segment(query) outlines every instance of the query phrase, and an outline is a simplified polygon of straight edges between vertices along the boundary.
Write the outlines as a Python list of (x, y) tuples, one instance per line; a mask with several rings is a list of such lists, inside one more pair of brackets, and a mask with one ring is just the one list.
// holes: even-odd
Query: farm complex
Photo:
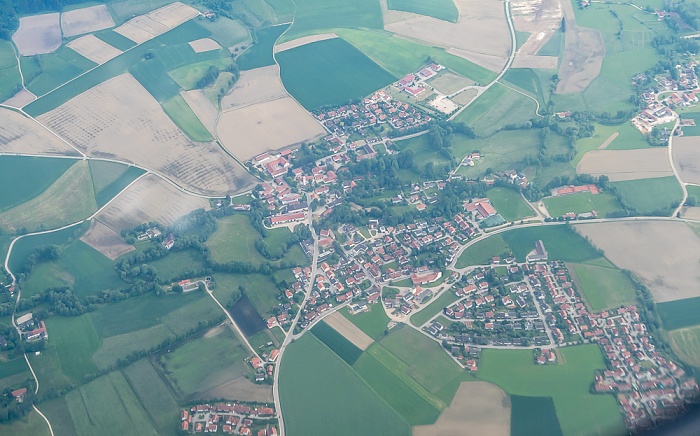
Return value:
[(700, 206), (699, 13), (694, 1), (596, 2), (585, 0), (194, 0), (0, 1), (0, 434), (27, 435), (223, 434), (268, 436), (363, 435), (617, 435), (655, 433), (683, 423), (700, 399)]

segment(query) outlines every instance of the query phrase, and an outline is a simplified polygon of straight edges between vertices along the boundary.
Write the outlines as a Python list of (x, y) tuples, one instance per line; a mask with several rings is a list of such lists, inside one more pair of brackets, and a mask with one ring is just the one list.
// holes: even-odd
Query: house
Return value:
[(548, 258), (548, 254), (545, 248), (542, 240), (535, 241), (535, 250), (529, 254), (528, 254), (526, 258), (527, 262), (537, 262), (546, 261)]
[(11, 393), (14, 398), (20, 403), (24, 401), (27, 392), (27, 388), (22, 388), (16, 390)]

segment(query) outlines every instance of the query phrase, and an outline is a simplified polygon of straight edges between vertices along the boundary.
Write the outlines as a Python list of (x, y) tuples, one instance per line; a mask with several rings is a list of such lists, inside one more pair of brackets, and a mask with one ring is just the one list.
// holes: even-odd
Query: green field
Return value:
[(672, 330), (696, 325), (700, 324), (700, 297), (696, 297), (672, 301), (657, 303), (657, 307), (658, 313), (666, 330)]
[(283, 41), (289, 41), (303, 36), (321, 33), (324, 29), (345, 28), (362, 28), (379, 29), (383, 28), (382, 14), (379, 2), (372, 0), (356, 0), (351, 2), (340, 0), (295, 0), (296, 12), (292, 27), (283, 37)]
[(479, 136), (489, 136), (511, 124), (522, 124), (535, 117), (536, 103), (531, 99), (503, 85), (499, 84), (490, 88), (473, 103), (471, 104), (454, 119), (458, 122), (464, 122), (471, 126)]
[(691, 119), (696, 121), (696, 126), (684, 126), (682, 129), (684, 136), (700, 136), (700, 111), (693, 111), (691, 109), (687, 111), (680, 111), (679, 115), (684, 119)]
[(180, 409), (176, 399), (171, 391), (166, 384), (161, 378), (149, 359), (142, 359), (127, 367), (122, 371), (130, 385), (146, 411), (154, 423), (159, 435), (175, 433), (173, 423), (173, 415)]
[(696, 203), (700, 204), (700, 186), (692, 185), (687, 185), (686, 187), (688, 194), (689, 199), (691, 197), (695, 198), (696, 202)]
[(545, 106), (547, 103), (540, 78), (534, 70), (530, 69), (525, 69), (518, 68), (514, 69), (510, 69), (504, 74), (503, 79), (511, 85), (516, 87), (537, 99), (541, 106)]
[(656, 212), (671, 213), (665, 209), (675, 208), (680, 202), (682, 198), (682, 191), (678, 182), (674, 176), (667, 177), (633, 180), (627, 181), (611, 182), (610, 186), (614, 187), (622, 198), (628, 205), (637, 209), (640, 214), (651, 214)]
[(47, 331), (49, 331), (51, 344), (56, 351), (60, 365), (61, 371), (75, 383), (81, 385), (86, 375), (97, 373), (97, 368), (92, 361), (91, 357), (100, 345), (100, 339), (88, 313), (77, 317), (52, 317), (46, 320)]
[(174, 97), (162, 104), (163, 110), (188, 137), (194, 141), (199, 142), (212, 142), (214, 138), (185, 101), (183, 97), (179, 95), (175, 95)]
[(248, 44), (251, 40), (250, 33), (245, 25), (236, 20), (232, 20), (223, 16), (218, 16), (214, 21), (210, 20), (203, 20), (199, 22), (200, 25), (211, 32), (211, 38), (218, 42), (222, 47), (229, 48), (241, 44)]
[(560, 425), (558, 421), (554, 404), (551, 397), (535, 397), (515, 395), (510, 395), (511, 413), (511, 436), (529, 436), (537, 434), (558, 436), (562, 434)]
[(213, 292), (219, 301), (224, 305), (240, 285), (246, 290), (246, 294), (253, 305), (260, 314), (264, 316), (271, 316), (273, 308), (277, 306), (280, 302), (277, 298), (279, 291), (276, 285), (270, 276), (259, 274), (238, 274), (216, 273), (212, 276), (216, 283), (216, 287)]
[(236, 58), (236, 62), (241, 70), (249, 70), (275, 64), (273, 56), (273, 47), (279, 36), (290, 26), (287, 24), (263, 28), (255, 31), (255, 38), (256, 42)]
[(494, 256), (498, 256), (507, 255), (511, 251), (501, 235), (502, 234), (496, 234), (480, 240), (467, 248), (458, 259), (455, 265), (457, 269), (475, 265), (486, 265), (490, 263), (490, 259)]
[(333, 428), (333, 434), (339, 436), (352, 436), (364, 434), (399, 435), (405, 436), (411, 433), (409, 424), (366, 384), (355, 371), (314, 336), (307, 334), (290, 344), (280, 365), (280, 399), (285, 420), (286, 434), (297, 436), (313, 434), (326, 434), (329, 428)]
[(339, 105), (351, 100), (360, 99), (377, 90), (394, 82), (397, 78), (379, 66), (357, 49), (342, 39), (337, 38), (311, 43), (276, 54), (281, 69), (281, 77), (285, 87), (304, 107), (310, 110), (326, 105)]
[(314, 335), (352, 367), (362, 354), (362, 350), (356, 346), (342, 335), (323, 321), (319, 321), (311, 330)]
[(456, 22), (459, 17), (458, 11), (452, 0), (388, 0), (387, 4), (389, 9), (414, 13), (433, 17), (439, 19), (452, 22)]
[(542, 397), (552, 397), (563, 435), (595, 434), (623, 434), (625, 429), (615, 398), (610, 395), (595, 395), (588, 392), (594, 380), (594, 370), (606, 368), (598, 345), (583, 345), (564, 348), (559, 350), (561, 363), (554, 365), (539, 366), (533, 363), (532, 350), (496, 350), (488, 349), (483, 351), (479, 370), (477, 374), (478, 378), (495, 383), (510, 395)]
[(414, 326), (420, 327), (433, 317), (443, 311), (441, 310), (459, 299), (453, 292), (449, 291), (445, 292), (438, 298), (433, 301), (426, 307), (419, 312), (411, 316), (410, 321)]
[(295, 6), (292, 0), (267, 0), (266, 2), (271, 6), (278, 18), (278, 22), (287, 22), (292, 20), (294, 15), (295, 10)]
[(651, 147), (650, 143), (646, 139), (639, 130), (634, 127), (629, 123), (613, 126), (594, 123), (595, 131), (591, 137), (578, 139), (575, 144), (577, 153), (571, 163), (574, 166), (578, 165), (586, 152), (597, 149), (603, 145), (612, 135), (617, 134), (605, 148), (609, 150), (626, 150), (639, 149)]
[(94, 191), (98, 207), (103, 206), (123, 190), (132, 182), (144, 173), (144, 170), (131, 166), (101, 161), (89, 160)]
[(3, 79), (0, 83), (0, 101), (4, 101), (16, 93), (21, 88), (21, 79), (18, 68), (14, 48), (10, 41), (1, 40), (0, 43), (0, 75)]
[(675, 354), (683, 361), (697, 368), (700, 368), (700, 326), (683, 328), (682, 328), (668, 332), (668, 340)]
[(109, 29), (93, 33), (97, 38), (123, 51), (130, 49), (136, 45), (138, 45), (135, 42), (120, 34), (113, 30)]
[(365, 312), (355, 315), (350, 314), (348, 308), (344, 308), (340, 312), (357, 327), (373, 339), (377, 340), (383, 336), (387, 330), (387, 326), (390, 320), (381, 306), (374, 304), (369, 312)]
[(77, 161), (70, 159), (61, 159), (15, 156), (0, 156), (0, 213), (38, 196), (47, 189)]
[(589, 192), (581, 192), (562, 196), (544, 198), (543, 201), (551, 217), (559, 217), (567, 213), (572, 212), (576, 214), (596, 211), (598, 217), (607, 217), (611, 212), (616, 212), (621, 210), (617, 200), (613, 195), (605, 193), (593, 194)]
[(36, 248), (46, 245), (60, 245), (66, 243), (69, 239), (80, 235), (85, 229), (80, 226), (74, 226), (59, 231), (45, 234), (23, 237), (14, 244), (10, 259), (9, 266), (12, 271), (19, 271), (24, 265), (29, 257)]
[(0, 434), (4, 434), (16, 436), (49, 436), (50, 434), (48, 427), (45, 422), (37, 413), (32, 410), (30, 410), (28, 414), (21, 419), (11, 421), (11, 422), (0, 424)]
[(123, 1), (111, 2), (108, 3), (108, 9), (117, 26), (137, 15), (142, 15), (168, 4), (172, 2), (168, 0), (121, 0)]
[(27, 57), (22, 57), (20, 62), (25, 81), (25, 86), (33, 93), (38, 96), (44, 95), (59, 86), (97, 66), (97, 64), (82, 56), (68, 47), (64, 46), (52, 53)]
[(498, 187), (491, 189), (487, 192), (487, 196), (498, 213), (507, 221), (514, 221), (521, 220), (535, 215), (524, 199), (515, 191), (511, 189)]
[(586, 264), (578, 264), (574, 263), (568, 265), (568, 269), (578, 290), (582, 293), (591, 311), (598, 312), (607, 309), (617, 308), (624, 305), (636, 304), (636, 290), (634, 285), (626, 275), (611, 264), (608, 266), (601, 266)]
[(564, 48), (563, 44), (564, 40), (564, 32), (558, 31), (557, 30), (545, 44), (537, 53), (538, 56), (559, 56)]
[(225, 68), (231, 64), (231, 60), (226, 57), (221, 57), (221, 58), (203, 61), (178, 67), (168, 72), (168, 74), (182, 89), (187, 90), (195, 89), (197, 83), (207, 72), (210, 66), (215, 66), (221, 70)]

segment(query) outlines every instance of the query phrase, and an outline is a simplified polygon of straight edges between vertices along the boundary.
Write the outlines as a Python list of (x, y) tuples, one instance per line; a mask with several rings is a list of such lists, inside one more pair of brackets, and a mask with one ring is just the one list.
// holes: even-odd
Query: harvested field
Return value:
[(205, 199), (191, 196), (181, 192), (171, 185), (154, 175), (146, 175), (130, 187), (97, 215), (96, 219), (114, 231), (120, 233), (122, 229), (129, 228), (151, 221), (155, 221), (165, 225), (171, 224), (178, 218), (198, 208), (209, 209), (209, 202)]
[(525, 42), (519, 49), (513, 63), (513, 68), (527, 68), (556, 69), (558, 61), (558, 56), (536, 56), (560, 27), (563, 13), (560, 2), (556, 0), (518, 0), (511, 3), (511, 12), (513, 16), (514, 26), (517, 31), (527, 32), (531, 34)]
[(222, 114), (217, 127), (219, 136), (224, 147), (242, 161), (247, 160), (263, 152), (270, 150), (276, 150), (299, 143), (316, 139), (323, 136), (326, 132), (318, 122), (291, 97), (284, 97), (275, 100), (258, 103), (253, 105), (228, 111)]
[(271, 386), (262, 384), (262, 385), (255, 384), (244, 377), (240, 377), (209, 390), (202, 392), (199, 396), (204, 399), (215, 398), (231, 398), (246, 401), (269, 402), (273, 402), (272, 390)]
[(700, 239), (685, 222), (656, 221), (654, 222), (611, 222), (574, 225), (577, 231), (591, 240), (593, 244), (604, 251), (607, 258), (619, 268), (630, 270), (649, 288), (657, 302), (671, 301), (700, 296), (700, 271), (697, 266), (700, 261)]
[(595, 176), (607, 175), (611, 181), (621, 181), (669, 176), (673, 174), (667, 155), (667, 150), (664, 146), (646, 149), (630, 150), (594, 150), (585, 154), (576, 168), (577, 173), (583, 173)]
[(13, 34), (12, 39), (16, 46), (22, 56), (27, 56), (50, 53), (59, 48), (62, 42), (62, 37), (59, 19), (59, 13), (48, 13), (50, 14), (34, 15), (19, 18), (19, 29)]
[(7, 153), (48, 154), (72, 155), (77, 156), (77, 152), (64, 142), (37, 123), (26, 117), (16, 112), (5, 109), (0, 109), (0, 152)]
[(555, 70), (557, 66), (559, 58), (556, 56), (544, 56), (522, 55), (518, 54), (514, 60), (511, 68), (529, 68), (551, 70)]
[(507, 394), (494, 384), (486, 382), (462, 382), (456, 394), (449, 407), (442, 412), (435, 424), (418, 426), (413, 427), (413, 436), (447, 436), (461, 434), (465, 428), (469, 428), (469, 433), (488, 436), (510, 435), (510, 400)]
[(191, 19), (200, 14), (197, 10), (180, 2), (175, 2), (155, 10), (143, 15), (138, 16), (128, 21), (114, 30), (118, 33), (126, 37), (139, 44), (144, 42), (170, 30)]
[(231, 158), (215, 143), (195, 143), (186, 136), (163, 111), (157, 101), (128, 73), (111, 79), (92, 88), (53, 110), (40, 116), (40, 120), (84, 152), (94, 157), (115, 158), (134, 163), (169, 176), (177, 183), (186, 188), (206, 195), (219, 196), (249, 189), (255, 181), (235, 160)]
[[(459, 18), (456, 23), (441, 20), (431, 17), (408, 13), (388, 10), (384, 12), (385, 29), (410, 38), (426, 42), (432, 45), (446, 48), (451, 53), (473, 62), (494, 72), (499, 72), (504, 66), (511, 47), (511, 41), (502, 2), (485, 0), (454, 0), (459, 12)], [(480, 41), (474, 45), (473, 41)]]
[(121, 256), (134, 250), (134, 246), (127, 244), (125, 240), (116, 232), (97, 220), (93, 220), (91, 227), (80, 239), (81, 240), (110, 259), (114, 260)]
[(447, 72), (429, 80), (428, 84), (432, 86), (443, 94), (450, 95), (470, 85), (475, 85), (474, 81), (450, 72)]
[(105, 4), (68, 11), (61, 14), (61, 27), (65, 37), (70, 37), (105, 29), (116, 26)]
[(686, 183), (700, 184), (700, 137), (695, 137), (690, 136), (686, 137), (677, 137), (673, 139), (673, 147), (672, 151), (674, 163), (679, 173), (681, 179)]
[(698, 220), (700, 221), (700, 207), (684, 207), (682, 213), (683, 218)]
[(196, 53), (199, 53), (216, 50), (220, 49), (221, 47), (217, 42), (212, 39), (208, 38), (202, 38), (197, 40), (189, 42), (189, 44)]
[(478, 94), (478, 89), (468, 89), (451, 98), (456, 103), (461, 105), (465, 105), (471, 102)]
[(327, 324), (360, 349), (364, 351), (375, 341), (356, 326), (348, 319), (338, 312), (336, 312), (324, 318), (324, 320)]
[(563, 13), (566, 20), (565, 47), (558, 74), (560, 80), (557, 86), (556, 92), (562, 94), (580, 92), (586, 89), (590, 83), (597, 78), (600, 73), (605, 53), (605, 45), (599, 30), (577, 27), (572, 3), (568, 1), (562, 1)]
[(334, 33), (324, 33), (320, 34), (302, 37), (294, 40), (285, 42), (278, 45), (274, 47), (274, 52), (277, 53), (308, 44), (314, 42), (321, 41), (329, 39), (337, 38), (339, 36)]
[(93, 35), (86, 35), (76, 39), (67, 44), (67, 46), (92, 61), (98, 64), (102, 64), (119, 55), (123, 52), (122, 51), (110, 45)]
[(184, 99), (187, 104), (192, 110), (197, 117), (207, 129), (210, 133), (214, 134), (216, 122), (218, 115), (218, 109), (211, 103), (204, 90), (198, 89), (200, 90), (182, 91), (180, 94)]
[(5, 105), (16, 108), (21, 108), (35, 100), (36, 96), (25, 88), (22, 88), (20, 91), (10, 98), (2, 103)]
[(259, 68), (247, 71), (242, 71), (238, 80), (231, 91), (222, 99), (221, 106), (221, 111), (226, 111), (232, 109), (246, 106), (261, 102), (274, 100), (288, 96), (283, 86), (280, 77), (279, 68), (276, 64), (271, 66)]

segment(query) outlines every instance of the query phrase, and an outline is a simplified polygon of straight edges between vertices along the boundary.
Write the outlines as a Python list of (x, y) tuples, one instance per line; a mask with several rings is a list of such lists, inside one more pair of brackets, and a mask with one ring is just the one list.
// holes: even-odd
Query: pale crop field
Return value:
[(200, 89), (185, 91), (181, 91), (180, 94), (184, 99), (187, 104), (192, 110), (197, 117), (207, 129), (210, 133), (214, 134), (218, 113), (217, 109), (208, 98), (206, 92)]
[(338, 312), (336, 312), (324, 318), (324, 321), (331, 327), (356, 346), (362, 350), (365, 350), (375, 341), (356, 326), (348, 319)]
[(78, 155), (78, 153), (68, 145), (36, 122), (16, 112), (6, 109), (0, 108), (0, 153), (9, 153), (43, 154), (52, 155)]
[(221, 47), (217, 42), (212, 39), (208, 38), (202, 38), (197, 40), (189, 42), (189, 44), (196, 53), (199, 53), (216, 50), (220, 49)]
[(123, 52), (92, 35), (85, 35), (74, 40), (68, 43), (67, 46), (90, 60), (98, 64), (102, 64), (119, 55)]
[(667, 150), (664, 146), (646, 149), (628, 150), (594, 150), (585, 154), (576, 168), (577, 173), (583, 173), (595, 176), (607, 175), (611, 181), (620, 181), (662, 177), (674, 175), (667, 154)]
[(687, 183), (700, 184), (700, 137), (689, 136), (687, 137), (679, 137), (673, 138), (673, 147), (672, 152), (675, 165), (682, 180)]
[(239, 79), (231, 90), (222, 100), (221, 105), (222, 111), (226, 111), (232, 109), (246, 106), (260, 102), (273, 100), (288, 96), (282, 85), (278, 65), (271, 65), (273, 66), (264, 67), (241, 72)]
[(22, 56), (27, 56), (50, 53), (59, 48), (62, 42), (62, 35), (59, 20), (59, 13), (48, 13), (50, 14), (34, 15), (19, 18), (19, 29), (13, 34), (12, 39)]
[(135, 17), (115, 29), (116, 32), (130, 39), (138, 44), (142, 43), (166, 32), (195, 17), (200, 14), (197, 10), (180, 2), (175, 2), (150, 12), (146, 14)]
[(134, 246), (127, 244), (125, 240), (116, 232), (97, 220), (93, 220), (91, 227), (80, 239), (81, 240), (107, 257), (111, 260), (114, 260), (121, 256), (134, 250)]
[(105, 29), (116, 26), (105, 4), (90, 7), (77, 9), (61, 13), (61, 27), (65, 37), (70, 37)]
[(302, 37), (291, 41), (284, 42), (275, 46), (274, 48), (274, 52), (277, 53), (281, 52), (304, 45), (319, 41), (336, 38), (339, 36), (334, 33), (324, 33)]

